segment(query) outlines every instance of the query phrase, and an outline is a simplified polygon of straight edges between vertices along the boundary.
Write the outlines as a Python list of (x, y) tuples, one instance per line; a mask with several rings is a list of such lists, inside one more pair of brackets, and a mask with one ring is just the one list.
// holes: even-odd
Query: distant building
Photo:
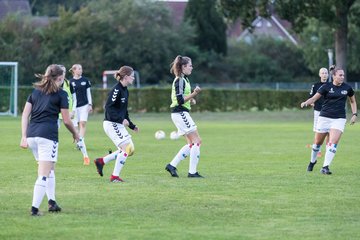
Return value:
[(50, 21), (57, 19), (55, 18), (50, 18), (46, 16), (32, 16), (29, 0), (0, 0), (0, 21), (4, 19), (8, 14), (12, 14), (19, 13), (23, 16), (27, 16), (31, 17), (31, 24), (34, 26), (39, 27), (43, 27), (49, 25)]
[(9, 13), (14, 13), (18, 12), (22, 14), (23, 15), (31, 15), (31, 11), (30, 4), (28, 0), (0, 0), (0, 20), (4, 19)]
[(239, 41), (244, 41), (249, 43), (253, 40), (255, 36), (259, 36), (270, 37), (276, 39), (283, 40), (287, 40), (291, 42), (295, 45), (298, 45), (298, 42), (295, 37), (291, 35), (285, 27), (284, 24), (275, 16), (273, 15), (269, 18), (264, 18), (259, 16), (252, 22), (253, 30), (251, 33), (248, 29), (246, 29), (240, 33), (240, 34), (236, 39)]
[(163, 1), (168, 7), (172, 15), (172, 18), (175, 25), (179, 25), (183, 20), (186, 7), (187, 3), (187, 1)]
[[(258, 17), (253, 21), (252, 26), (254, 27), (251, 33), (248, 29), (243, 29), (243, 28), (239, 20), (234, 23), (229, 25), (227, 31), (227, 36), (230, 38), (234, 38), (239, 41), (251, 42), (255, 36), (262, 36), (271, 37), (275, 39), (287, 40), (291, 42), (295, 45), (298, 45), (298, 40), (289, 31), (291, 27), (290, 23), (277, 17), (276, 15), (273, 15), (269, 18)], [(172, 14), (173, 18), (175, 24), (180, 24), (184, 17), (184, 13), (187, 5), (187, 1), (177, 1), (165, 0), (162, 2), (165, 2)]]

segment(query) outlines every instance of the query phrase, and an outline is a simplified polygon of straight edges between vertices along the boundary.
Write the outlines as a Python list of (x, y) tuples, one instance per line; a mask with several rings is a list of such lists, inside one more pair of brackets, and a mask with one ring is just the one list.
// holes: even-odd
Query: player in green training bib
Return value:
[[(70, 118), (73, 119), (75, 114), (75, 109), (73, 107), (73, 102), (72, 95), (70, 89), (70, 83), (68, 79), (66, 79), (65, 74), (66, 74), (66, 70), (65, 66), (61, 65), (59, 65), (62, 69), (64, 71), (63, 75), (64, 79), (63, 85), (61, 86), (63, 90), (67, 93), (68, 97), (69, 106), (69, 110)], [(60, 113), (59, 116), (59, 128), (62, 119), (62, 115)], [(73, 123), (75, 126), (74, 120)]]
[(175, 76), (172, 86), (171, 98), (172, 102), (170, 106), (172, 111), (171, 116), (173, 122), (178, 130), (178, 135), (183, 135), (188, 143), (183, 146), (170, 163), (165, 168), (171, 175), (173, 177), (178, 177), (176, 166), (189, 155), (190, 159), (188, 178), (203, 178), (198, 172), (197, 169), (198, 162), (199, 164), (201, 139), (198, 132), (196, 125), (189, 113), (192, 104), (196, 104), (194, 97), (199, 94), (201, 90), (198, 86), (191, 93), (191, 86), (188, 77), (191, 73), (193, 68), (191, 59), (188, 57), (178, 55), (172, 63), (171, 66), (170, 72), (174, 74)]

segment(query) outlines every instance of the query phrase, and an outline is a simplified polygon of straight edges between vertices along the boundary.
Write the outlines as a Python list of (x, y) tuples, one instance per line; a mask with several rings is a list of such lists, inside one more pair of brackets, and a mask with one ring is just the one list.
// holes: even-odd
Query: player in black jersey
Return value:
[(54, 64), (47, 67), (45, 75), (37, 74), (36, 76), (42, 79), (38, 82), (34, 83), (35, 88), (27, 100), (22, 115), (22, 135), (20, 147), (25, 148), (30, 147), (38, 164), (38, 177), (35, 183), (31, 211), (31, 215), (36, 216), (40, 216), (39, 208), (46, 192), (49, 199), (49, 212), (57, 212), (61, 211), (55, 200), (55, 164), (57, 160), (58, 152), (58, 118), (60, 111), (65, 125), (72, 134), (75, 141), (79, 141), (79, 136), (74, 127), (69, 116), (67, 93), (61, 87), (63, 80), (63, 69), (58, 65)]
[(131, 156), (134, 152), (135, 148), (131, 137), (126, 128), (127, 127), (136, 132), (139, 131), (138, 127), (130, 120), (128, 112), (128, 102), (129, 94), (127, 86), (133, 84), (134, 78), (134, 69), (128, 66), (123, 66), (116, 72), (114, 77), (118, 80), (118, 82), (109, 93), (105, 108), (105, 118), (103, 124), (104, 131), (113, 142), (118, 149), (117, 151), (113, 152), (102, 158), (98, 158), (94, 161), (100, 176), (103, 176), (103, 169), (104, 165), (113, 160), (116, 160), (113, 172), (110, 178), (110, 182), (124, 182), (119, 176), (128, 156)]
[(93, 111), (92, 106), (92, 99), (90, 90), (91, 86), (90, 81), (86, 78), (82, 76), (83, 71), (81, 64), (74, 64), (69, 71), (73, 74), (73, 77), (70, 81), (70, 90), (73, 97), (73, 103), (76, 108), (75, 119), (76, 117), (74, 125), (79, 127), (80, 140), (78, 144), (78, 147), (81, 151), (83, 155), (83, 160), (84, 165), (90, 165), (90, 160), (86, 148), (85, 140), (86, 126), (87, 121), (89, 112), (91, 113)]
[[(320, 87), (327, 82), (329, 74), (328, 75), (328, 70), (325, 68), (320, 68), (319, 73), (320, 81), (317, 82), (312, 85), (309, 95), (309, 98), (313, 97), (317, 92)], [(314, 112), (313, 129), (314, 133), (316, 131), (316, 127), (318, 118), (320, 114), (321, 109), (324, 99), (322, 95), (313, 105)], [(321, 157), (321, 150), (320, 148), (317, 154), (318, 157)]]
[(312, 171), (317, 161), (317, 153), (321, 147), (327, 134), (329, 134), (329, 141), (326, 148), (325, 157), (321, 173), (326, 174), (331, 174), (329, 167), (336, 153), (338, 144), (345, 127), (346, 119), (346, 111), (345, 107), (347, 98), (349, 98), (352, 112), (352, 116), (350, 120), (351, 125), (355, 123), (357, 116), (357, 106), (354, 91), (351, 86), (345, 83), (344, 82), (345, 75), (343, 70), (339, 68), (335, 68), (332, 72), (333, 82), (322, 85), (313, 97), (301, 103), (301, 108), (306, 107), (314, 103), (322, 96), (324, 97), (324, 102), (320, 112), (316, 128), (315, 138), (313, 146), (311, 159), (307, 169), (308, 171)]

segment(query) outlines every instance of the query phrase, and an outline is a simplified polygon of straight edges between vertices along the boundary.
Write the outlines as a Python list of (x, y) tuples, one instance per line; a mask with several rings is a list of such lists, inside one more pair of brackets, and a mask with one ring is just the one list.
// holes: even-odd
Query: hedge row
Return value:
[[(308, 91), (293, 91), (257, 90), (203, 89), (203, 91), (196, 98), (197, 104), (193, 106), (192, 111), (206, 111), (217, 112), (240, 111), (257, 110), (261, 111), (268, 110), (281, 110), (286, 109), (299, 108), (300, 103), (308, 97)], [(144, 89), (130, 89), (129, 110), (131, 112), (169, 112), (170, 98), (170, 94), (171, 90), (168, 88), (146, 88)], [(103, 107), (109, 90), (99, 89), (92, 89), (92, 97), (93, 99), (94, 111), (99, 113), (104, 111)], [(19, 106), (19, 111), (22, 111), (24, 105), (28, 95), (32, 92), (32, 87), (19, 87), (19, 94), (18, 102)]]

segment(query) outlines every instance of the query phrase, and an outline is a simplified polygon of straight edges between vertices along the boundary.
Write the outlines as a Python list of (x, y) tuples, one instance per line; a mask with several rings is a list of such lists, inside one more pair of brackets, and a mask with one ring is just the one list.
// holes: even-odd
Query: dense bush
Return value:
[[(272, 110), (280, 110), (298, 108), (301, 102), (306, 99), (308, 95), (308, 91), (287, 91), (265, 90), (238, 90), (204, 89), (196, 99), (198, 104), (192, 106), (192, 111), (206, 111), (217, 112), (240, 111), (248, 111), (257, 110), (261, 111)], [(129, 107), (129, 111), (134, 112), (170, 112), (170, 88), (144, 88), (142, 89), (130, 89)], [(99, 89), (92, 89), (93, 103), (95, 112), (103, 112), (103, 109), (107, 96), (109, 90)], [(19, 111), (22, 111), (24, 105), (28, 95), (32, 92), (32, 87), (23, 87), (19, 89)]]
[(58, 18), (49, 20), (49, 25), (40, 27), (29, 17), (23, 17), (19, 15), (11, 16), (0, 22), (0, 61), (19, 61), (19, 85), (31, 85), (34, 73), (42, 73), (49, 64), (56, 63), (62, 64), (69, 68), (75, 63), (83, 64), (84, 75), (90, 78), (93, 84), (101, 83), (102, 71), (118, 69), (122, 65), (130, 65), (139, 72), (143, 83), (153, 84), (162, 81), (171, 81), (169, 74), (169, 66), (172, 60), (179, 54), (190, 53), (194, 56), (198, 54), (197, 47), (189, 43), (189, 39), (193, 36), (194, 32), (192, 27), (185, 23), (180, 26), (173, 24), (170, 13), (163, 3), (151, 1), (134, 1), (130, 0), (122, 1), (104, 0), (100, 1), (92, 1), (86, 6), (75, 12), (60, 7)]
[[(60, 8), (57, 18), (51, 19), (48, 26), (37, 27), (30, 16), (12, 15), (0, 22), (0, 61), (19, 61), (19, 85), (31, 85), (34, 73), (42, 73), (48, 64), (57, 63), (62, 64), (69, 68), (73, 63), (79, 63), (83, 65), (85, 76), (89, 77), (93, 85), (100, 85), (102, 80), (102, 72), (106, 70), (117, 69), (122, 65), (131, 65), (139, 72), (142, 84), (172, 83), (172, 77), (169, 72), (169, 65), (177, 54), (190, 56), (193, 60), (194, 70), (191, 77), (193, 83), (289, 82), (313, 82), (318, 79), (318, 69), (328, 63), (325, 48), (329, 47), (328, 29), (318, 29), (316, 24), (304, 34), (302, 41), (303, 45), (297, 46), (287, 42), (261, 38), (255, 40), (250, 44), (236, 41), (228, 43), (228, 54), (225, 56), (207, 48), (201, 51), (194, 41), (198, 34), (188, 22), (180, 24), (174, 24), (170, 12), (162, 1), (142, 0), (133, 1), (129, 0), (118, 1), (108, 0), (87, 0), (83, 5), (75, 1), (66, 9)], [(349, 48), (351, 52), (349, 56), (348, 81), (358, 81), (359, 73), (358, 46), (358, 30), (351, 25), (350, 32)]]
[(306, 69), (302, 56), (297, 48), (286, 43), (267, 39), (255, 41), (252, 45), (239, 42), (229, 45), (228, 55), (224, 56), (213, 50), (200, 50), (193, 40), (195, 36), (194, 26), (190, 26), (188, 22), (177, 25), (173, 23), (170, 13), (163, 3), (156, 1), (118, 1), (105, 0), (101, 1), (89, 1), (89, 4), (74, 12), (60, 8), (58, 18), (52, 19), (47, 26), (38, 27), (32, 22), (30, 17), (11, 16), (0, 22), (0, 61), (19, 61), (19, 85), (30, 85), (33, 80), (33, 73), (42, 73), (48, 64), (57, 63), (62, 64), (69, 68), (73, 63), (79, 63), (83, 65), (84, 75), (90, 78), (94, 85), (101, 83), (102, 71), (106, 70), (117, 69), (122, 65), (130, 65), (139, 71), (142, 83), (147, 84), (170, 83), (173, 79), (169, 72), (169, 66), (171, 62), (178, 54), (190, 56), (193, 60), (194, 70), (192, 77), (196, 83), (237, 82), (264, 82), (268, 81), (277, 82), (281, 81), (286, 82), (304, 80), (304, 74), (310, 74)]
[(229, 56), (224, 59), (224, 63), (222, 65), (223, 72), (229, 73), (228, 74), (229, 81), (236, 82), (297, 82), (312, 81), (311, 76), (311, 72), (307, 69), (301, 50), (297, 47), (290, 43), (269, 38), (259, 38), (254, 40), (251, 44), (243, 42), (238, 42), (234, 43), (229, 46)]

